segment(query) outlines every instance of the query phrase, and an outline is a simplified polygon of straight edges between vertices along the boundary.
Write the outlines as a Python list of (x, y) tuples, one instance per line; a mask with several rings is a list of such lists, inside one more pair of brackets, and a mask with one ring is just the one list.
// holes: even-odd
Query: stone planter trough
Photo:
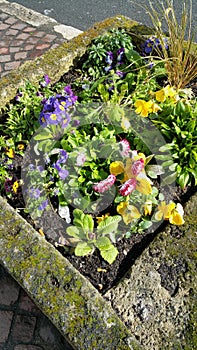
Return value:
[[(44, 313), (60, 331), (74, 349), (81, 350), (105, 349), (110, 350), (135, 350), (184, 349), (197, 350), (197, 279), (196, 274), (197, 252), (197, 195), (194, 195), (186, 205), (185, 224), (182, 228), (183, 234), (179, 239), (170, 235), (168, 227), (147, 247), (119, 284), (108, 292), (102, 297), (86, 278), (81, 275), (58, 251), (41, 236), (12, 208), (8, 205), (4, 199), (0, 197), (0, 262), (26, 291)], [(120, 15), (102, 22), (77, 37), (40, 57), (31, 62), (26, 62), (17, 70), (4, 77), (0, 81), (0, 112), (15, 95), (18, 87), (26, 80), (37, 83), (40, 77), (47, 73), (55, 83), (73, 64), (77, 65), (77, 62), (85, 52), (87, 47), (95, 37), (112, 28), (126, 28), (137, 33), (142, 31), (147, 34), (147, 28)]]

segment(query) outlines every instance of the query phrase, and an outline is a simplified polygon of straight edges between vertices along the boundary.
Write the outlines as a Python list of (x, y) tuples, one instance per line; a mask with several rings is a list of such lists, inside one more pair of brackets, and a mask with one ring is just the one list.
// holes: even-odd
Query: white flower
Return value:
[(70, 223), (71, 221), (70, 215), (70, 211), (68, 206), (61, 206), (59, 203), (58, 212), (60, 216), (61, 217), (66, 220), (67, 223)]

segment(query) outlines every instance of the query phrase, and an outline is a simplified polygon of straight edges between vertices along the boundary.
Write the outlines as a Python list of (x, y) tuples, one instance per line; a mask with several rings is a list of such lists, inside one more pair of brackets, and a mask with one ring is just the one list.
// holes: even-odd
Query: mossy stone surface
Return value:
[(141, 350), (137, 342), (110, 306), (102, 297), (94, 287), (49, 243), (41, 236), (0, 197), (0, 261), (9, 272), (27, 292), (36, 303), (65, 337), (73, 347), (78, 350), (107, 349), (127, 350), (131, 349), (136, 350)]
[(127, 325), (131, 332), (136, 336), (144, 350), (158, 350), (162, 349), (169, 350), (176, 349), (193, 350), (197, 349), (197, 277), (196, 273), (197, 263), (197, 193), (189, 201), (185, 207), (185, 224), (180, 227), (181, 233), (179, 238), (171, 234), (170, 225), (156, 237), (156, 238), (137, 260), (128, 273), (116, 287), (106, 293), (105, 297), (109, 300), (119, 316)]

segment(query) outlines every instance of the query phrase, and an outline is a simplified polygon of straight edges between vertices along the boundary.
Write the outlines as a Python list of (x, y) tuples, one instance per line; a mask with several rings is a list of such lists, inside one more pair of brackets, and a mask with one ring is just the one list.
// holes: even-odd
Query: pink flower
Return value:
[(141, 157), (140, 159), (133, 162), (132, 167), (132, 172), (134, 176), (137, 176), (144, 168), (144, 161)]
[(119, 142), (119, 143), (121, 147), (120, 146), (121, 151), (120, 149), (120, 153), (122, 156), (126, 156), (128, 155), (130, 150), (130, 146), (129, 142), (125, 139), (124, 139)]
[(137, 181), (136, 179), (132, 178), (128, 180), (121, 186), (121, 187), (119, 191), (122, 196), (126, 196), (130, 194), (136, 189)]
[(76, 165), (78, 166), (82, 166), (84, 163), (86, 159), (86, 155), (83, 153), (79, 153), (77, 157), (77, 160)]
[(93, 186), (93, 190), (96, 192), (102, 193), (110, 189), (113, 185), (116, 180), (116, 176), (112, 174), (110, 175), (106, 178), (107, 179), (101, 181)]

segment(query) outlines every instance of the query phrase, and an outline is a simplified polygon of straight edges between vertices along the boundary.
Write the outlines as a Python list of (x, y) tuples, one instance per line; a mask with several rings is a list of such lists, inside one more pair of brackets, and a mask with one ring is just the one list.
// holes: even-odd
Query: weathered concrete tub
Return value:
[[(197, 295), (196, 263), (197, 259), (196, 247), (197, 239), (196, 231), (197, 197), (193, 196), (187, 206), (186, 226), (182, 229), (186, 232), (180, 239), (170, 237), (168, 230), (162, 233), (158, 237), (136, 262), (129, 273), (118, 286), (107, 293), (104, 300), (90, 283), (51, 245), (42, 237), (0, 197), (0, 261), (10, 273), (27, 292), (41, 309), (50, 319), (75, 349), (80, 350), (105, 349), (109, 350), (138, 349), (152, 350), (167, 349), (197, 349), (196, 331)], [(38, 58), (33, 62), (27, 62), (16, 71), (11, 73), (0, 80), (0, 111), (15, 96), (17, 88), (26, 80), (37, 83), (43, 74), (47, 74), (52, 78), (52, 82), (56, 82), (85, 52), (87, 46), (93, 38), (110, 28), (132, 28), (136, 31), (143, 30), (138, 24), (119, 15), (118, 17), (104, 21), (93, 28), (70, 41)]]

